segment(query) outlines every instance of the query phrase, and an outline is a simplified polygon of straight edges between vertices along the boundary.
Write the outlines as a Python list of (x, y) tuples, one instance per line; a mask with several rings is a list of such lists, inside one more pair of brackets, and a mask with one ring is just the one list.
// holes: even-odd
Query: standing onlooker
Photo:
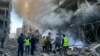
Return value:
[(64, 54), (66, 54), (67, 56), (67, 54), (68, 42), (69, 42), (67, 37), (64, 35), (63, 34), (62, 45)]
[(18, 41), (18, 54), (16, 55), (20, 56), (23, 56), (24, 48), (24, 35), (22, 33), (18, 38), (17, 43)]
[(6, 36), (3, 36), (2, 34), (1, 41), (1, 48), (4, 48), (4, 44)]
[(28, 35), (24, 40), (25, 44), (25, 51), (28, 55), (29, 54), (30, 48), (30, 39)]
[(51, 39), (50, 35), (52, 34), (50, 33), (48, 33), (48, 36), (46, 38), (46, 51), (49, 55), (49, 53), (52, 49)]
[(46, 40), (45, 35), (41, 40), (42, 48), (43, 52), (45, 52), (46, 46)]
[(1, 48), (3, 49), (4, 48), (4, 44), (6, 39), (6, 33), (7, 35), (6, 31), (2, 32), (5, 34), (1, 34), (1, 40), (0, 38), (1, 44)]
[(62, 39), (60, 34), (57, 34), (55, 41), (55, 47), (57, 52), (58, 50), (59, 54), (61, 54), (61, 50), (60, 46), (61, 48), (61, 43)]
[(35, 44), (35, 49), (36, 51), (40, 49), (38, 49), (39, 45), (39, 40), (38, 35), (34, 35), (36, 43)]
[(36, 44), (36, 40), (33, 34), (30, 41), (31, 43), (31, 55), (34, 55), (35, 45)]

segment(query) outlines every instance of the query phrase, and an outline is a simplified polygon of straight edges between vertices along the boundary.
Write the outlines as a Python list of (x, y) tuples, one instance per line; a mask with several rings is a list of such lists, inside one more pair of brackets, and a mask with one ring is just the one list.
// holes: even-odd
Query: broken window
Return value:
[(5, 11), (0, 9), (0, 14), (3, 14), (4, 16), (5, 12)]
[(0, 29), (3, 29), (3, 20), (0, 20)]
[(7, 21), (5, 21), (5, 28), (7, 28)]

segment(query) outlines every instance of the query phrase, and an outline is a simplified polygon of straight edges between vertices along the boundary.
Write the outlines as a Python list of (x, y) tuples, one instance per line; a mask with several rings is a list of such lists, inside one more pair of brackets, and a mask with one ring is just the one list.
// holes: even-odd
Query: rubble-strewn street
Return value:
[[(73, 49), (70, 49), (70, 48), (68, 49), (68, 54), (69, 56), (100, 56), (100, 44), (97, 44), (96, 43), (92, 45), (85, 48), (73, 48)], [(16, 39), (7, 39), (6, 43), (5, 43), (5, 48), (4, 49), (0, 49), (0, 56), (8, 55), (7, 56), (17, 56), (17, 49), (18, 47), (17, 47), (17, 42), (16, 42)], [(35, 51), (35, 56), (64, 56), (63, 54), (59, 55), (59, 53), (54, 54), (54, 53), (50, 53), (49, 55), (45, 53), (43, 53), (41, 52), (41, 47), (38, 49), (38, 51)], [(31, 56), (31, 55), (27, 55), (24, 53), (24, 56)], [(66, 56), (66, 55), (65, 56)]]
[[(0, 51), (0, 56), (4, 55), (11, 56), (17, 56), (17, 48), (18, 48), (16, 39), (10, 38), (12, 39), (7, 38), (4, 49), (0, 49), (1, 53)], [(39, 50), (35, 52), (35, 56), (47, 55), (47, 54), (39, 52), (41, 51), (41, 47), (40, 49), (37, 49)], [(24, 56), (32, 56), (30, 55), (26, 55), (24, 52)], [(51, 53), (51, 55), (52, 55), (52, 54)]]
[(100, 0), (0, 0), (0, 56), (33, 56), (31, 55), (38, 56), (100, 56)]

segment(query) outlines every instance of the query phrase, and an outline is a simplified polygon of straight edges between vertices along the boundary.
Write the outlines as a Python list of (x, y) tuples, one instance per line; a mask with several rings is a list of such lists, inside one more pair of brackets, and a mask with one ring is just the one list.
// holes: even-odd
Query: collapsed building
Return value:
[[(100, 38), (100, 30), (99, 32), (100, 28), (100, 17), (98, 16), (97, 15), (98, 14), (99, 16), (100, 10), (99, 8), (100, 6), (99, 0), (72, 0), (74, 1), (70, 0), (59, 0), (59, 2), (56, 4), (59, 4), (59, 8), (62, 8), (66, 10), (67, 11), (71, 11), (76, 12), (79, 11), (77, 12), (82, 11), (80, 10), (78, 11), (79, 7), (82, 3), (86, 3), (87, 4), (87, 8), (88, 6), (87, 2), (88, 3), (91, 5), (96, 5), (98, 9), (98, 13), (96, 14), (95, 13), (95, 12), (91, 15), (88, 16), (88, 15), (83, 16), (85, 15), (81, 15), (81, 13), (78, 13), (76, 16), (75, 14), (72, 16), (70, 26), (74, 28), (75, 32), (78, 36), (78, 37), (82, 37), (83, 39), (80, 40), (84, 41), (85, 41), (85, 42), (90, 44), (91, 43), (95, 42), (99, 42)], [(60, 2), (60, 1), (64, 1), (61, 3)], [(55, 11), (57, 11), (56, 9)]]
[(31, 36), (34, 35), (39, 37), (40, 38), (41, 38), (41, 34), (40, 34), (39, 30), (33, 27), (29, 24), (28, 24), (26, 20), (23, 20), (22, 33), (27, 36), (27, 35)]
[(31, 25), (28, 24), (26, 20), (23, 20), (23, 22), (22, 33), (26, 35), (29, 34), (30, 34), (30, 35), (34, 33), (35, 29), (33, 29)]
[(9, 37), (10, 29), (10, 21), (11, 23), (10, 18), (11, 5), (11, 1), (9, 0), (0, 0), (0, 37), (5, 36), (7, 36), (4, 38)]

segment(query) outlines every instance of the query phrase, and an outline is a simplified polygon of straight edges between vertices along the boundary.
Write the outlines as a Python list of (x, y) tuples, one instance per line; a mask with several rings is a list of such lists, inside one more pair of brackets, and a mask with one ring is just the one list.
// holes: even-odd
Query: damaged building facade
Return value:
[(40, 39), (41, 39), (42, 35), (41, 37), (41, 34), (38, 29), (37, 29), (31, 26), (33, 25), (29, 24), (28, 23), (26, 20), (23, 20), (22, 32), (25, 36), (29, 36), (27, 35), (32, 36), (33, 35)]
[(26, 35), (28, 34), (31, 35), (35, 34), (35, 35), (39, 33), (38, 30), (33, 27), (29, 24), (28, 25), (27, 21), (23, 20), (23, 22), (22, 33)]
[(0, 0), (0, 37), (4, 36), (6, 37), (4, 38), (9, 37), (10, 29), (10, 21), (11, 23), (10, 18), (11, 5), (11, 1), (9, 0)]
[[(100, 40), (100, 17), (98, 16), (100, 12), (100, 8), (99, 10), (100, 5), (100, 1), (98, 0), (72, 0), (74, 1), (70, 0), (58, 0), (60, 1), (56, 4), (59, 4), (59, 8), (62, 8), (66, 10), (67, 11), (73, 11), (73, 12), (78, 14), (76, 16), (74, 13), (71, 19), (71, 23), (70, 24), (71, 28), (74, 28), (75, 32), (75, 34), (79, 37), (81, 37), (81, 40), (87, 42), (85, 43), (90, 43), (88, 44), (95, 42), (99, 42)], [(81, 9), (79, 10), (77, 10), (81, 7), (79, 7), (82, 3), (86, 3), (88, 8), (89, 3), (92, 7), (93, 6), (95, 5), (98, 9), (96, 10), (95, 11), (93, 14), (89, 15), (90, 16), (84, 15), (86, 16), (85, 18), (82, 14), (81, 16), (82, 12), (81, 14)], [(61, 1), (64, 1), (62, 3), (58, 3)], [(95, 12), (98, 11), (98, 13)], [(56, 9), (55, 12), (57, 11)], [(67, 24), (66, 26), (68, 27)]]

